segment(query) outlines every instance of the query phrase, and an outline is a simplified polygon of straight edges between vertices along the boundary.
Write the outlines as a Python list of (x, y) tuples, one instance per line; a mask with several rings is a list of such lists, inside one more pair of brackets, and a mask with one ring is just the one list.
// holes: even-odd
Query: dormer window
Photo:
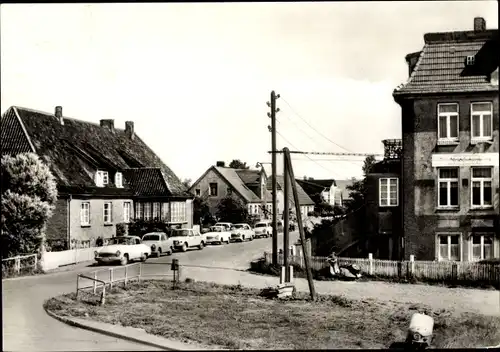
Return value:
[(121, 172), (116, 172), (115, 177), (115, 186), (118, 188), (123, 188), (123, 176)]
[(469, 66), (473, 66), (475, 63), (475, 56), (467, 56), (466, 59), (466, 65)]
[(103, 186), (108, 184), (109, 183), (109, 179), (108, 172), (106, 171), (98, 170), (96, 173), (96, 178), (95, 182), (98, 187), (103, 187)]

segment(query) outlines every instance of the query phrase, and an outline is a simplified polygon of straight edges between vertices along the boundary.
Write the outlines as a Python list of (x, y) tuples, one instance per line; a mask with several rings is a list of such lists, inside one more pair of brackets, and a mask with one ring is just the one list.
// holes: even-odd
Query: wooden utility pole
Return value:
[[(306, 241), (302, 219), (301, 215), (300, 206), (296, 184), (294, 181), (295, 179), (292, 165), (290, 156), (290, 152), (288, 148), (283, 149), (285, 164), (285, 170), (287, 171), (285, 175), (285, 181), (288, 177), (291, 182), (291, 186), (296, 210), (297, 217), (297, 221), (302, 245), (302, 250), (304, 254), (305, 263), (307, 275), (311, 298), (311, 299), (315, 301), (316, 295), (312, 273), (310, 260), (309, 253), (306, 248)], [(289, 216), (286, 213), (285, 216)]]
[(271, 108), (271, 112), (267, 114), (271, 119), (271, 125), (269, 128), (271, 133), (272, 153), (272, 221), (272, 264), (277, 266), (278, 262), (278, 242), (277, 219), (277, 185), (276, 174), (277, 170), (276, 155), (276, 113), (279, 112), (279, 108), (276, 108), (276, 101), (280, 96), (273, 91), (272, 90), (270, 101), (267, 105)]
[(290, 200), (289, 176), (288, 178), (290, 165), (288, 165), (287, 161), (285, 152), (283, 156), (284, 162), (284, 209), (284, 221), (283, 228), (284, 226), (283, 241), (283, 254), (284, 256), (283, 261), (283, 265), (285, 268), (285, 282), (290, 282), (289, 259), (288, 261), (289, 253), (289, 204)]

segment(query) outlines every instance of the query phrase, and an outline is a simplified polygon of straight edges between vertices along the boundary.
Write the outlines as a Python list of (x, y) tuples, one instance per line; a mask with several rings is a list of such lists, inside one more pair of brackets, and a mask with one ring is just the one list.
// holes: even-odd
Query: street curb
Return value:
[[(46, 313), (53, 318), (71, 326), (72, 326), (87, 330), (106, 335), (112, 337), (130, 341), (133, 342), (138, 343), (152, 347), (158, 348), (169, 351), (192, 350), (194, 349), (190, 346), (186, 345), (186, 349), (175, 349), (170, 346), (159, 344), (154, 343), (141, 338), (137, 338), (130, 336), (125, 335), (102, 329), (81, 323), (69, 318), (63, 317), (58, 315), (44, 307)], [(154, 336), (155, 340), (159, 337), (152, 335), (149, 336)]]

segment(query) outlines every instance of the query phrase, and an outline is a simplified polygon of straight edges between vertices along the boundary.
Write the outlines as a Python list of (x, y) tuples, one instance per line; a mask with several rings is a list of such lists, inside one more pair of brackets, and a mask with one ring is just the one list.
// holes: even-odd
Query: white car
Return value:
[(119, 237), (114, 237), (108, 240), (108, 244), (93, 253), (98, 264), (114, 262), (118, 261), (122, 265), (126, 265), (129, 261), (136, 260), (145, 261), (151, 254), (151, 249), (149, 246), (142, 243), (140, 238), (135, 236), (117, 236)]
[(152, 254), (155, 254), (158, 258), (164, 253), (168, 255), (171, 255), (173, 251), (173, 242), (172, 238), (168, 238), (167, 234), (163, 232), (153, 232), (145, 234), (142, 238), (142, 243), (146, 244), (146, 245), (150, 246)]
[(218, 244), (229, 243), (231, 234), (230, 232), (226, 230), (226, 227), (222, 226), (212, 226), (211, 228), (210, 226), (210, 231), (204, 234), (206, 243), (209, 244), (213, 244), (217, 243)]
[(218, 222), (213, 226), (224, 226), (228, 232), (229, 231), (230, 231), (233, 226), (233, 224), (229, 222)]
[(173, 241), (173, 246), (174, 250), (178, 250), (184, 252), (189, 248), (196, 247), (200, 250), (204, 248), (205, 242), (205, 236), (200, 234), (199, 232), (192, 229), (182, 228), (184, 229), (174, 229), (171, 233), (171, 237)]
[(254, 238), (255, 234), (254, 232), (248, 224), (244, 223), (234, 224), (231, 233), (231, 241), (239, 241), (243, 242), (247, 240), (251, 242)]
[(270, 222), (265, 221), (261, 221), (261, 222), (256, 223), (254, 227), (255, 237), (258, 238), (263, 237), (267, 238), (268, 237), (272, 237), (272, 226)]

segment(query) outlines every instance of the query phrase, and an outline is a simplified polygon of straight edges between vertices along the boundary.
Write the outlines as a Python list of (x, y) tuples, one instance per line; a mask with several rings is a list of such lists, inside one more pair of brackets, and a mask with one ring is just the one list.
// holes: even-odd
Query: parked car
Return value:
[(151, 253), (159, 257), (164, 253), (168, 255), (171, 255), (173, 251), (173, 242), (172, 238), (169, 238), (166, 233), (162, 232), (153, 232), (145, 234), (142, 238), (142, 242), (147, 245), (151, 247)]
[(230, 231), (233, 226), (233, 224), (229, 222), (218, 222), (213, 226), (224, 226), (228, 232), (229, 231)]
[(109, 263), (118, 261), (121, 265), (125, 265), (133, 260), (140, 260), (144, 262), (151, 254), (151, 247), (141, 242), (140, 238), (136, 236), (117, 236), (119, 237), (114, 237), (108, 240), (107, 244), (100, 249), (94, 252), (95, 258), (98, 264)]
[(251, 241), (255, 238), (255, 233), (248, 224), (244, 223), (234, 224), (231, 230), (231, 241), (239, 241), (243, 242), (247, 240)]
[(272, 226), (270, 222), (266, 221), (262, 221), (255, 224), (254, 229), (255, 234), (255, 238), (259, 238), (263, 237), (267, 238), (268, 237), (272, 237)]
[(209, 244), (215, 244), (230, 243), (231, 232), (227, 231), (226, 227), (224, 226), (217, 226), (213, 225), (215, 226), (210, 227), (209, 232), (204, 233), (206, 243)]
[(204, 235), (202, 235), (197, 231), (192, 230), (194, 229), (189, 229), (183, 228), (185, 229), (176, 229), (172, 230), (171, 235), (173, 243), (174, 250), (185, 252), (189, 248), (196, 247), (201, 250), (204, 248), (205, 242)]

